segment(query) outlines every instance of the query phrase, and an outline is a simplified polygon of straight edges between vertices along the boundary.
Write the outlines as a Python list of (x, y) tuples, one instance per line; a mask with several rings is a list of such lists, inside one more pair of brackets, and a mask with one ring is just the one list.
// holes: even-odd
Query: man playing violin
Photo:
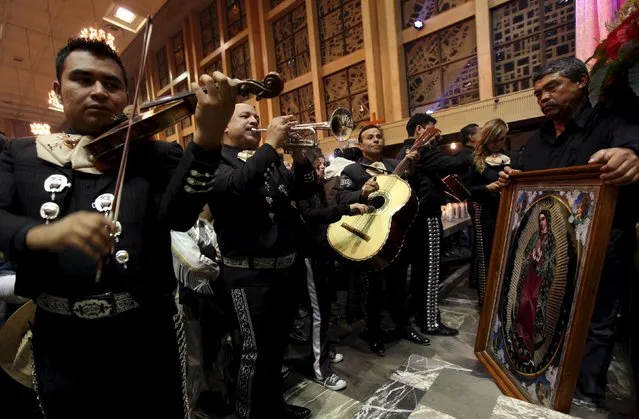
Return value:
[[(367, 317), (368, 339), (369, 346), (372, 352), (380, 356), (385, 356), (385, 350), (381, 322), (383, 283), (385, 278), (389, 294), (390, 312), (396, 327), (395, 337), (403, 338), (420, 345), (427, 345), (430, 341), (415, 331), (410, 324), (405, 302), (406, 265), (402, 262), (396, 261), (384, 270), (365, 273), (368, 291), (367, 302)], [(348, 165), (342, 172), (340, 182), (340, 190), (337, 195), (337, 201), (341, 204), (357, 202), (367, 202), (369, 195), (379, 189), (375, 176), (381, 174), (392, 173), (399, 164), (399, 160), (383, 158), (384, 139), (382, 129), (376, 125), (367, 125), (362, 128), (357, 139), (363, 155), (359, 163)], [(407, 154), (411, 163), (406, 174), (410, 177), (414, 171), (414, 164), (419, 158), (418, 151), (413, 151)]]
[(287, 169), (277, 151), (289, 137), (289, 131), (296, 123), (293, 116), (279, 116), (271, 121), (265, 134), (265, 142), (260, 147), (260, 134), (256, 131), (260, 120), (255, 108), (239, 102), (224, 132), (222, 157), (209, 202), (222, 259), (222, 275), (231, 294), (241, 335), (239, 367), (236, 394), (236, 415), (239, 419), (268, 418), (308, 418), (311, 413), (309, 409), (284, 404), (281, 370), (285, 348), (295, 315), (295, 290), (301, 288), (294, 282), (305, 278), (295, 276), (294, 264), (297, 257), (298, 235), (304, 228), (296, 204), (297, 200), (314, 193), (316, 182), (315, 170), (299, 149), (293, 153), (294, 164), (292, 172)]
[[(113, 125), (113, 116), (122, 112), (128, 102), (125, 70), (117, 54), (104, 43), (75, 38), (57, 54), (54, 89), (59, 96), (70, 128), (64, 133), (12, 140), (0, 156), (0, 248), (17, 267), (16, 294), (33, 299), (37, 306), (33, 325), (34, 386), (42, 409), (47, 418), (184, 417), (189, 403), (183, 399), (183, 374), (180, 357), (185, 349), (178, 342), (181, 326), (172, 297), (175, 281), (171, 264), (170, 230), (187, 230), (193, 223), (204, 204), (220, 159), (220, 144), (225, 126), (233, 111), (235, 94), (224, 74), (204, 75), (193, 85), (198, 101), (195, 113), (197, 129), (194, 141), (184, 151), (175, 143), (141, 140), (133, 144), (128, 157), (128, 171), (123, 183), (118, 225), (105, 216), (112, 208), (117, 168), (101, 172), (92, 164), (83, 145)], [(99, 260), (104, 261), (100, 282), (95, 279)]]

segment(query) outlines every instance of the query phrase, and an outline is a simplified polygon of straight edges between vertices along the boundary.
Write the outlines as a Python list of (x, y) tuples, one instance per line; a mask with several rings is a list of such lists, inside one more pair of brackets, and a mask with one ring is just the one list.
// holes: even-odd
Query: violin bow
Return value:
[[(134, 119), (137, 113), (137, 105), (140, 89), (141, 81), (143, 78), (149, 50), (153, 25), (152, 17), (148, 15), (143, 38), (143, 45), (141, 53), (141, 58), (132, 106), (132, 111), (129, 116), (128, 121), (128, 125), (119, 168), (114, 193), (114, 198), (111, 211), (109, 211), (108, 216), (113, 222), (117, 223), (119, 216), (120, 207), (123, 185), (125, 176), (131, 137), (131, 131)], [(99, 260), (96, 273), (95, 282), (99, 283), (101, 278), (105, 261), (105, 257)], [(120, 232), (110, 232), (114, 238)], [(109, 257), (112, 253), (113, 252), (109, 252)]]

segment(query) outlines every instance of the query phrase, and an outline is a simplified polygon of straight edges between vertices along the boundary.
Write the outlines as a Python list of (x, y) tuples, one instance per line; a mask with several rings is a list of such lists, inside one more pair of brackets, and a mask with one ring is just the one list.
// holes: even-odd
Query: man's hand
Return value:
[[(230, 79), (220, 72), (217, 71), (211, 76), (205, 74), (200, 76), (199, 83), (192, 83), (192, 88), (197, 98), (197, 104), (195, 112), (196, 129), (194, 142), (205, 149), (214, 149), (220, 146), (225, 129), (235, 110), (235, 89), (231, 87)], [(206, 94), (204, 91), (201, 87), (206, 88)]]
[(420, 157), (419, 151), (415, 150), (406, 154), (406, 158), (407, 158), (409, 162), (408, 173), (412, 175), (414, 172), (415, 166)]
[(115, 231), (116, 227), (114, 222), (100, 213), (81, 211), (70, 214), (55, 222), (34, 227), (29, 230), (26, 237), (26, 244), (29, 249), (36, 251), (47, 251), (56, 252), (68, 248), (74, 248), (97, 260), (108, 254), (113, 245), (113, 241), (110, 232)]
[(503, 187), (502, 183), (499, 182), (501, 181), (496, 181), (492, 183), (486, 185), (486, 189), (491, 192), (497, 191)]
[(370, 210), (369, 206), (365, 204), (357, 203), (353, 203), (355, 204), (350, 204), (350, 215), (352, 216), (356, 215), (360, 215), (368, 213)]
[(499, 178), (497, 182), (501, 185), (502, 188), (507, 187), (510, 183), (510, 175), (512, 174), (521, 172), (520, 170), (512, 169), (511, 167), (507, 166), (506, 166), (503, 171), (499, 171)]
[(271, 146), (276, 150), (281, 147), (289, 135), (290, 128), (297, 124), (297, 122), (291, 114), (286, 116), (281, 116), (273, 118), (270, 123), (265, 134), (265, 142)]
[(379, 186), (377, 182), (375, 177), (372, 177), (362, 186), (361, 191), (361, 195), (362, 199), (368, 199), (369, 195), (374, 192), (378, 190), (379, 190)]
[(617, 185), (627, 185), (639, 181), (639, 158), (633, 150), (625, 148), (611, 148), (600, 150), (593, 154), (588, 162), (591, 164), (599, 163), (604, 164), (601, 168), (602, 174), (600, 177), (606, 184)]

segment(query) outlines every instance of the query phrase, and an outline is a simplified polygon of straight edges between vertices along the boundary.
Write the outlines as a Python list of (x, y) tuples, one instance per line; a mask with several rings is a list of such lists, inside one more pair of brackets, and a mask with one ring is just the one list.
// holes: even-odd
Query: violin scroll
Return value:
[(281, 76), (276, 72), (270, 72), (265, 77), (263, 81), (258, 81), (251, 79), (237, 81), (234, 78), (233, 81), (237, 83), (238, 93), (243, 96), (248, 96), (251, 94), (255, 95), (257, 100), (264, 98), (273, 98), (279, 96), (283, 90), (284, 86), (284, 82)]

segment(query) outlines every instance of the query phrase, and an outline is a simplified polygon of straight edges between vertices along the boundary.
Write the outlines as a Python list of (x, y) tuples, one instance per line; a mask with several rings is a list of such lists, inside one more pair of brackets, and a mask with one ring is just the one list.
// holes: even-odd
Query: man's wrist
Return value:
[(37, 251), (44, 250), (45, 246), (44, 241), (45, 241), (47, 225), (37, 225), (28, 230), (25, 238), (25, 242), (26, 248), (32, 251)]

